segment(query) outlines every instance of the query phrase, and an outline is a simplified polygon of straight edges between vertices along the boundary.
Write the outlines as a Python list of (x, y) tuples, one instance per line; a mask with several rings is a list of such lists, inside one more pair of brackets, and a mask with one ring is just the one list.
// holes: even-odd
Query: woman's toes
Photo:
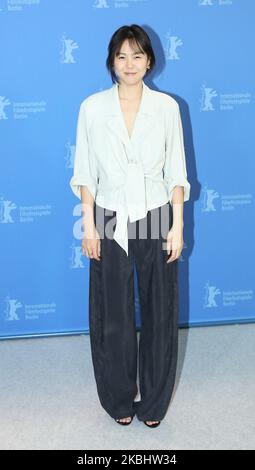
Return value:
[(123, 422), (130, 422), (131, 418), (132, 417), (127, 417), (129, 418), (118, 419), (118, 421)]

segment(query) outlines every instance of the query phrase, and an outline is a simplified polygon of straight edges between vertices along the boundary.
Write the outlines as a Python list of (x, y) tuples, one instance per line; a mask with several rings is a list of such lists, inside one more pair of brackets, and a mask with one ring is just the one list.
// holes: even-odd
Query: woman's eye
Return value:
[[(119, 56), (119, 59), (123, 59), (126, 57), (122, 56)], [(138, 55), (136, 56), (134, 57), (136, 58), (140, 58), (142, 57)]]

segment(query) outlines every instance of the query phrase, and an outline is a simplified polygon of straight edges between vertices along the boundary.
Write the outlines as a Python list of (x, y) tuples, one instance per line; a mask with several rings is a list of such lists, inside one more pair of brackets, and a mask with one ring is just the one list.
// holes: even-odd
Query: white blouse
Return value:
[(117, 82), (109, 88), (95, 93), (89, 96), (81, 103), (79, 112), (76, 135), (76, 146), (74, 162), (74, 171), (70, 182), (71, 190), (81, 200), (80, 186), (87, 186), (97, 205), (116, 212), (116, 226), (113, 237), (128, 255), (128, 216), (131, 222), (144, 218), (149, 210), (162, 206), (168, 202), (172, 203), (173, 190), (176, 185), (184, 187), (184, 202), (190, 199), (190, 184), (187, 177), (182, 125), (179, 108), (177, 101), (165, 93), (151, 89), (142, 80), (143, 86), (140, 107), (136, 117), (131, 137), (128, 133), (120, 103)]

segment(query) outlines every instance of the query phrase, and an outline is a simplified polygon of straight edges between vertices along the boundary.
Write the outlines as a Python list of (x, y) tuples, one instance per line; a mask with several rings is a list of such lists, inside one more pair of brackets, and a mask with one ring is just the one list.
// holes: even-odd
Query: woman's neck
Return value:
[(143, 84), (141, 80), (139, 83), (134, 85), (118, 84), (118, 90), (120, 99), (128, 101), (134, 101), (140, 99), (142, 94)]

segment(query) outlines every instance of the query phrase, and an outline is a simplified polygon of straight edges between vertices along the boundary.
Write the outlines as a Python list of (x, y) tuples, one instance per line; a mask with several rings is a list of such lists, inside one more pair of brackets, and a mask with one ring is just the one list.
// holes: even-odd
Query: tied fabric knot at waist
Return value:
[(127, 165), (127, 172), (124, 186), (123, 187), (123, 204), (120, 204), (116, 212), (116, 226), (113, 238), (125, 250), (128, 256), (128, 216), (131, 223), (145, 217), (147, 213), (145, 181), (145, 175), (143, 170), (142, 163), (130, 160)]
[(128, 216), (131, 223), (144, 218), (147, 214), (146, 181), (147, 178), (153, 181), (159, 182), (163, 182), (163, 176), (161, 171), (144, 170), (141, 159), (135, 158), (134, 151), (125, 145), (126, 163), (125, 172), (123, 175), (123, 180), (117, 185), (105, 185), (103, 189), (99, 188), (96, 201), (100, 206), (116, 212), (116, 223), (113, 238), (124, 250), (128, 257)]

